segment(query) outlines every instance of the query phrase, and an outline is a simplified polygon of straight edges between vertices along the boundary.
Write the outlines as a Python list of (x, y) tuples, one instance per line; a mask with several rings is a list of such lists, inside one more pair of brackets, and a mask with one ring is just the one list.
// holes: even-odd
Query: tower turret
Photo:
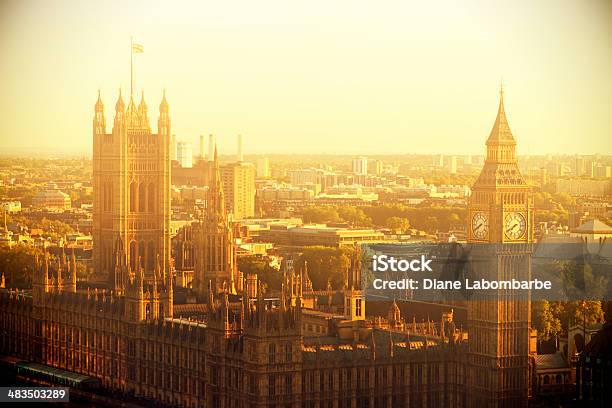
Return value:
[(118, 99), (115, 105), (115, 112), (114, 127), (116, 127), (120, 124), (122, 124), (125, 118), (125, 104), (123, 100), (122, 95), (121, 89), (119, 89), (119, 92)]
[(101, 94), (99, 89), (98, 92), (98, 97), (94, 109), (95, 113), (94, 115), (93, 124), (94, 134), (106, 134), (106, 123), (104, 113), (104, 105), (101, 99)]
[(169, 113), (169, 105), (166, 99), (166, 93), (164, 89), (162, 100), (160, 104), (159, 109), (160, 115), (158, 121), (158, 134), (168, 138), (169, 141), (171, 129), (171, 123)]
[(144, 96), (144, 91), (142, 91), (141, 96), (141, 100), (138, 107), (138, 112), (144, 125), (146, 124), (148, 127), (148, 108), (145, 101)]

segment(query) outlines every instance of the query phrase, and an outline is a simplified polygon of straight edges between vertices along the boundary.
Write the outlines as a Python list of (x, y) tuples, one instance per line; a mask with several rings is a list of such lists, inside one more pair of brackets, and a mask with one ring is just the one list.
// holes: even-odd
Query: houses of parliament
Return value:
[[(95, 104), (93, 123), (94, 246), (94, 281), (77, 283), (75, 259), (68, 254), (53, 262), (46, 253), (38, 262), (31, 292), (7, 289), (0, 292), (0, 353), (98, 379), (104, 389), (168, 406), (185, 407), (298, 407), (323, 408), (394, 407), (519, 407), (527, 405), (530, 379), (529, 346), (530, 302), (518, 301), (502, 291), (492, 300), (467, 302), (467, 324), (461, 328), (454, 322), (453, 305), (441, 305), (439, 314), (419, 323), (394, 300), (382, 308), (366, 302), (362, 284), (362, 259), (357, 248), (346, 273), (344, 287), (325, 298), (313, 291), (306, 265), (295, 264), (288, 256), (281, 266), (282, 282), (280, 291), (265, 293), (256, 276), (243, 274), (237, 268), (234, 228), (224, 204), (224, 195), (217, 155), (211, 161), (206, 210), (199, 219), (181, 232), (185, 240), (172, 252), (170, 241), (170, 109), (165, 93), (160, 105), (157, 133), (152, 133), (144, 94), (137, 105), (131, 95), (127, 107), (120, 92), (116, 103), (112, 131), (108, 133), (101, 96)], [(530, 191), (517, 166), (516, 145), (505, 114), (502, 91), (497, 116), (486, 144), (486, 162), (468, 203), (468, 242), (493, 244), (499, 248), (495, 259), (485, 258), (479, 267), (494, 269), (499, 278), (529, 276), (533, 223), (533, 203)], [(180, 304), (175, 299), (174, 277), (177, 263), (187, 260), (194, 265), (193, 302)]]

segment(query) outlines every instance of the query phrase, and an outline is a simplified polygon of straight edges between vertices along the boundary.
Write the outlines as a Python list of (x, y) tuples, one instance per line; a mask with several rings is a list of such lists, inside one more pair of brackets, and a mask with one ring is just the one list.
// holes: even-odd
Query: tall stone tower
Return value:
[(93, 256), (94, 276), (100, 281), (106, 281), (115, 289), (120, 289), (126, 277), (116, 274), (124, 269), (115, 267), (115, 252), (122, 246), (129, 270), (138, 271), (143, 267), (147, 281), (152, 279), (158, 256), (162, 275), (170, 273), (170, 146), (171, 123), (165, 92), (159, 108), (158, 134), (152, 133), (148, 116), (148, 110), (143, 94), (138, 108), (131, 95), (127, 109), (120, 92), (115, 107), (115, 115), (112, 133), (106, 133), (106, 123), (104, 115), (104, 106), (98, 94), (93, 122), (93, 182), (94, 193), (93, 226), (94, 249)]
[[(472, 244), (472, 263), (475, 276), (498, 280), (531, 279), (531, 244), (533, 240), (534, 212), (531, 191), (519, 170), (516, 153), (516, 142), (509, 127), (505, 112), (502, 87), (497, 117), (486, 144), (486, 159), (482, 171), (473, 187), (468, 207), (468, 242)], [(468, 387), (469, 406), (493, 407), (504, 406), (526, 406), (528, 401), (529, 379), (529, 354), (530, 302), (528, 298), (518, 299), (513, 291), (501, 290), (485, 300), (468, 301), (469, 348)]]
[(211, 183), (208, 190), (206, 211), (197, 223), (192, 224), (193, 232), (195, 268), (194, 273), (194, 287), (201, 296), (209, 292), (209, 287), (215, 294), (225, 290), (230, 293), (236, 293), (236, 286), (238, 279), (235, 258), (235, 247), (233, 237), (233, 230), (232, 219), (228, 215), (225, 204), (224, 193), (217, 151), (215, 146), (213, 164), (209, 167)]

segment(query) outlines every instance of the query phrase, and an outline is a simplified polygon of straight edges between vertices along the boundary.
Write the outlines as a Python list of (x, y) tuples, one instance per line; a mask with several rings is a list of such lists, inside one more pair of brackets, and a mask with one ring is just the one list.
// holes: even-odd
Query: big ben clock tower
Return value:
[[(502, 87), (497, 117), (486, 143), (486, 159), (483, 169), (473, 187), (468, 206), (468, 242), (472, 244), (472, 266), (475, 277), (486, 277), (498, 280), (529, 280), (531, 273), (531, 247), (534, 221), (533, 200), (530, 189), (519, 170), (516, 153), (516, 142), (509, 127), (505, 112)], [(511, 290), (499, 290), (490, 298), (468, 301), (469, 348), (468, 391), (469, 406), (487, 407), (526, 406), (529, 394), (529, 354), (530, 300), (524, 297), (519, 300)]]

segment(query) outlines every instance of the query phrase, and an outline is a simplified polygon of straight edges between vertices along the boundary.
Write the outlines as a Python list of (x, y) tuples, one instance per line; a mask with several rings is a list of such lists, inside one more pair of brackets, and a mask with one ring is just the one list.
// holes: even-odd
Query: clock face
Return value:
[(526, 223), (525, 218), (522, 214), (517, 212), (513, 212), (506, 215), (504, 225), (504, 233), (506, 237), (512, 240), (520, 239), (524, 235), (526, 228)]
[(484, 239), (488, 236), (488, 232), (489, 228), (487, 215), (483, 212), (475, 212), (472, 217), (471, 228), (473, 237), (477, 239)]

